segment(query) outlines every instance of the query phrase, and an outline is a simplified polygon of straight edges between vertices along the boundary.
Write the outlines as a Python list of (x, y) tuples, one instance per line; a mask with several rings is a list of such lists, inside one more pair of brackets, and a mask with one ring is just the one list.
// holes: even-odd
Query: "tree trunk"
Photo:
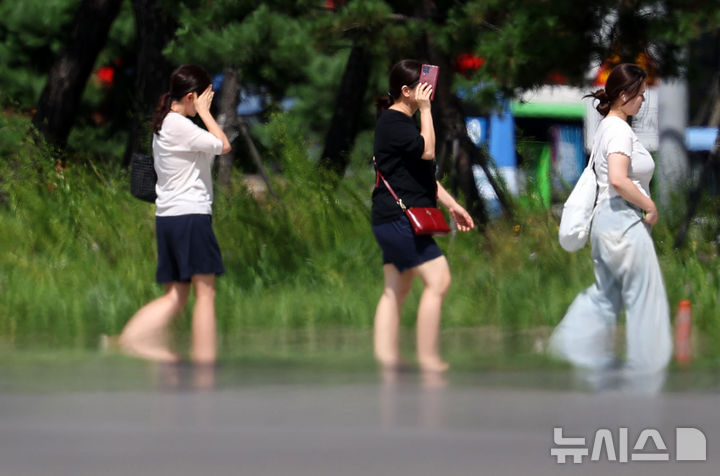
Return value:
[(99, 53), (106, 43), (110, 27), (118, 14), (123, 0), (83, 0), (77, 11), (64, 47), (50, 70), (47, 83), (43, 90), (33, 122), (48, 142), (64, 146), (70, 133), (85, 86)]
[(236, 123), (240, 133), (248, 147), (248, 151), (261, 177), (265, 183), (268, 191), (273, 198), (278, 201), (279, 197), (272, 187), (270, 179), (266, 169), (263, 164), (260, 155), (255, 146), (252, 137), (249, 132), (247, 125), (242, 116), (236, 116)]
[(135, 90), (131, 105), (132, 111), (131, 124), (123, 162), (126, 167), (133, 152), (150, 152), (152, 132), (150, 128), (150, 120), (160, 96), (168, 90), (169, 78), (174, 66), (163, 56), (162, 51), (174, 35), (178, 25), (174, 11), (160, 5), (161, 0), (132, 0), (136, 25), (138, 50), (136, 66)]
[(348, 165), (350, 151), (357, 135), (360, 115), (363, 110), (365, 93), (368, 85), (368, 72), (370, 68), (370, 54), (367, 47), (363, 45), (360, 41), (356, 41), (350, 53), (338, 92), (331, 124), (326, 137), (325, 144), (319, 166), (332, 172), (338, 179), (342, 178)]
[[(236, 69), (228, 67), (223, 70), (223, 86), (220, 92), (219, 115), (219, 124), (229, 138), (237, 136), (236, 127), (237, 109), (240, 89)], [(234, 155), (234, 151), (232, 150), (226, 154), (220, 155), (218, 159), (218, 183), (222, 186), (227, 186), (230, 182), (233, 167)]]

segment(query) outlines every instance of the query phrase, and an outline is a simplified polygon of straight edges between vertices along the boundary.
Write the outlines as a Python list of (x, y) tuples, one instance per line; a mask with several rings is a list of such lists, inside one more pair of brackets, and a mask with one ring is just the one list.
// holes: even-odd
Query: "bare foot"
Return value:
[(179, 361), (180, 357), (175, 353), (171, 351), (164, 346), (160, 344), (147, 341), (132, 341), (121, 336), (118, 340), (118, 349), (125, 354), (129, 356), (142, 358), (148, 360), (167, 363), (174, 363)]
[(381, 357), (376, 355), (376, 360), (383, 370), (393, 370), (395, 371), (408, 369), (410, 367), (406, 361), (398, 357), (386, 358), (388, 357)]
[(443, 372), (449, 369), (449, 364), (438, 357), (433, 357), (435, 358), (419, 359), (418, 362), (421, 370), (425, 372)]
[(440, 389), (445, 388), (448, 384), (446, 375), (444, 372), (434, 371), (421, 371), (421, 377), (422, 387), (429, 390)]

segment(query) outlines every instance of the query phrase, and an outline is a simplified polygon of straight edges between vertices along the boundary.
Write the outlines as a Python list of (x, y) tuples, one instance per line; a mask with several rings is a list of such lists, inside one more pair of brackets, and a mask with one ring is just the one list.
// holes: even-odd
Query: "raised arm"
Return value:
[(221, 154), (225, 154), (231, 151), (232, 147), (226, 135), (214, 118), (210, 112), (210, 105), (211, 105), (214, 93), (211, 86), (210, 86), (200, 95), (194, 97), (194, 105), (197, 113), (210, 133), (222, 141), (223, 145)]
[(424, 140), (424, 150), (421, 158), (424, 160), (433, 160), (435, 157), (435, 134), (431, 109), (430, 96), (432, 92), (432, 88), (429, 83), (421, 83), (416, 90), (416, 99), (420, 114), (420, 133)]

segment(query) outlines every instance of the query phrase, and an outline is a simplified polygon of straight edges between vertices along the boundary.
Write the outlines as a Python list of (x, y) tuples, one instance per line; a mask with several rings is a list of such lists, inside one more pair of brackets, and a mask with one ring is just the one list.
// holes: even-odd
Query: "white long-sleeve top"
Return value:
[(191, 214), (212, 214), (213, 189), (212, 185), (211, 170), (215, 155), (221, 154), (223, 146), (222, 141), (207, 131), (199, 127), (188, 118), (175, 112), (169, 112), (165, 118), (159, 132), (153, 135), (152, 147), (154, 158), (154, 165), (158, 178), (156, 189), (156, 216), (173, 216)]

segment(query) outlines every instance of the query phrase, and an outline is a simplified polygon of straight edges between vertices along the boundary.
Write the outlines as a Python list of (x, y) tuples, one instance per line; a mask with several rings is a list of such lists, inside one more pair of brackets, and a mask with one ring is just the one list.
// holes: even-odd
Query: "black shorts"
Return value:
[(193, 275), (202, 274), (212, 274), (219, 275), (225, 272), (219, 247), (212, 228), (212, 215), (198, 214), (175, 216), (156, 216), (156, 229), (158, 264), (156, 278), (158, 283), (181, 282), (190, 282)]
[(390, 222), (372, 226), (372, 230), (379, 245), (383, 252), (383, 264), (393, 264), (398, 270), (402, 272), (436, 258), (442, 256), (442, 252), (431, 236), (419, 236), (414, 234), (412, 227), (407, 217), (403, 216), (400, 219)]

